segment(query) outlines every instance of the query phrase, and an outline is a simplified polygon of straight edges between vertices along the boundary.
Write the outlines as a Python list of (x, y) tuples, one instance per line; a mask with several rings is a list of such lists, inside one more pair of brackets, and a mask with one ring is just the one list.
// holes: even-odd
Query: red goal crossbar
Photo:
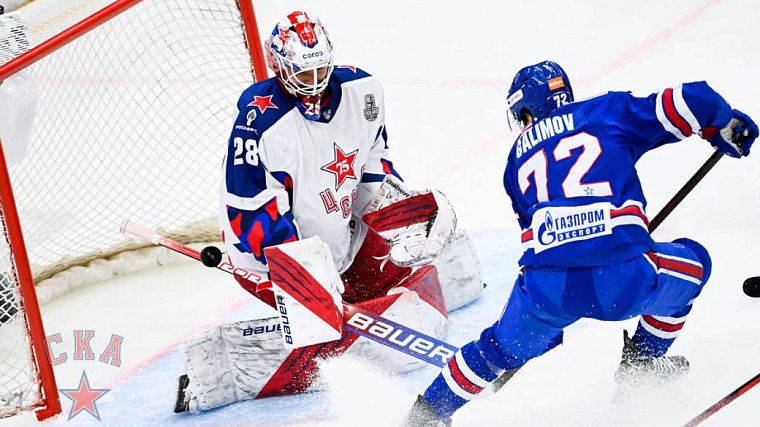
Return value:
[[(48, 55), (139, 3), (144, 0), (118, 0), (76, 24), (5, 64), (0, 65), (0, 81), (4, 80)], [(267, 78), (266, 64), (260, 41), (252, 0), (236, 0), (240, 11), (255, 81), (261, 81)]]

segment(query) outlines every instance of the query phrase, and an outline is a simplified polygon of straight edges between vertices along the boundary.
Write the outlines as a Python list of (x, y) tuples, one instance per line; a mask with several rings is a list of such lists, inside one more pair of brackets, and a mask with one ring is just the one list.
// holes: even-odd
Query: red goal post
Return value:
[[(158, 229), (184, 243), (219, 241), (216, 217), (222, 158), (235, 113), (237, 97), (248, 85), (267, 76), (252, 0), (35, 0), (0, 19), (0, 185), (0, 418), (35, 409), (40, 420), (59, 413), (61, 409), (38, 306), (74, 288), (121, 273), (165, 261), (167, 253), (124, 238), (119, 232), (120, 221), (127, 216)], [(22, 117), (22, 110), (37, 113)]]
[[(0, 287), (2, 291), (0, 313), (1, 325), (0, 336), (4, 342), (0, 352), (2, 357), (0, 379), (0, 398), (2, 402), (0, 409), (0, 417), (13, 415), (20, 410), (37, 409), (38, 419), (43, 420), (61, 412), (61, 406), (51, 362), (46, 347), (46, 338), (39, 310), (39, 306), (19, 221), (1, 142), (0, 140), (0, 224), (5, 240), (0, 242), (0, 266), (3, 270)], [(26, 398), (31, 393), (31, 399)]]

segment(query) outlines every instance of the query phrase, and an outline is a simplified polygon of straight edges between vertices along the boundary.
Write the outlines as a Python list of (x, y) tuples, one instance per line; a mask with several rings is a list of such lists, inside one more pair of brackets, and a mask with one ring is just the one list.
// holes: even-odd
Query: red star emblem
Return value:
[(94, 417), (100, 421), (100, 417), (99, 412), (94, 402), (111, 390), (109, 389), (94, 389), (90, 388), (89, 381), (84, 370), (77, 389), (59, 389), (61, 393), (73, 401), (73, 404), (69, 412), (68, 421), (83, 411), (87, 411)]
[(353, 165), (358, 152), (358, 149), (346, 154), (343, 151), (338, 145), (334, 143), (334, 151), (335, 159), (331, 162), (321, 167), (321, 170), (335, 174), (335, 189), (337, 191), (347, 178), (357, 179)]
[(264, 113), (268, 108), (279, 109), (272, 101), (273, 95), (269, 95), (267, 96), (254, 96), (254, 101), (250, 102), (247, 106), (254, 106), (258, 108), (261, 113)]
[(356, 67), (354, 66), (344, 65), (340, 65), (342, 66), (338, 66), (338, 68), (344, 68), (349, 69), (353, 72), (356, 73)]

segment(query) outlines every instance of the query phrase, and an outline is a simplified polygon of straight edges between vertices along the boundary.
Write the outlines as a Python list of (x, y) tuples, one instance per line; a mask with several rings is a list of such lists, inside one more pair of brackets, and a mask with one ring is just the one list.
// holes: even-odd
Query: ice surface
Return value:
[[(480, 300), (452, 314), (449, 342), (461, 346), (497, 318), (513, 281), (519, 252), (518, 229), (500, 182), (505, 159), (514, 135), (507, 134), (505, 94), (509, 80), (519, 67), (545, 59), (556, 60), (570, 74), (577, 99), (609, 90), (630, 90), (642, 95), (685, 81), (706, 80), (736, 107), (760, 119), (760, 92), (755, 78), (760, 70), (760, 3), (752, 0), (690, 0), (618, 2), (549, 0), (540, 2), (496, 1), (266, 1), (255, 2), (261, 31), (266, 34), (277, 19), (294, 8), (318, 13), (337, 47), (337, 63), (359, 65), (384, 82), (390, 142), (396, 168), (411, 186), (434, 186), (447, 193), (458, 212), (461, 226), (471, 231), (489, 286)], [(714, 264), (711, 281), (700, 297), (671, 353), (687, 355), (693, 370), (685, 379), (619, 404), (612, 403), (613, 373), (619, 360), (623, 328), (634, 328), (635, 321), (616, 323), (582, 321), (566, 329), (565, 344), (529, 364), (497, 395), (473, 402), (454, 416), (456, 426), (679, 426), (755, 375), (760, 367), (760, 301), (744, 297), (740, 288), (745, 277), (759, 275), (757, 244), (760, 233), (760, 160), (756, 155), (741, 161), (724, 158), (655, 234), (660, 241), (687, 235), (703, 243), (711, 252)], [(53, 347), (56, 352), (68, 351), (69, 361), (55, 367), (59, 388), (74, 388), (85, 369), (93, 387), (112, 389), (97, 402), (102, 422), (109, 425), (393, 426), (438, 371), (432, 367), (403, 377), (392, 377), (357, 360), (333, 360), (324, 366), (323, 385), (327, 391), (237, 404), (197, 416), (171, 414), (176, 377), (181, 371), (176, 344), (183, 338), (221, 320), (263, 313), (228, 276), (197, 265), (156, 269), (76, 291), (42, 308), (47, 334), (61, 333), (63, 343)], [(695, 137), (644, 156), (639, 166), (652, 217), (712, 152), (707, 144)], [(124, 336), (122, 365), (118, 368), (95, 361), (72, 360), (74, 329), (95, 329), (94, 349), (99, 354), (112, 333)], [(752, 390), (703, 423), (712, 427), (755, 424), (760, 388)], [(52, 425), (95, 425), (99, 422), (85, 412), (67, 421), (71, 401), (63, 396), (64, 413)], [(20, 425), (18, 418), (0, 425)]]

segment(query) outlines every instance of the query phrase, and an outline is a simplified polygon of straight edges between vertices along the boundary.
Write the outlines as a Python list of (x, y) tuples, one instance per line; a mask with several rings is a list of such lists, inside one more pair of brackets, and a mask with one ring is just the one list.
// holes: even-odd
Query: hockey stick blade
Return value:
[[(450, 344), (395, 322), (351, 304), (344, 303), (344, 327), (351, 332), (367, 338), (423, 361), (434, 366), (443, 367), (458, 349)], [(201, 255), (199, 251), (175, 241), (154, 231), (127, 219), (122, 223), (121, 232), (140, 238), (194, 259), (201, 262)], [(214, 267), (227, 273), (235, 275), (260, 285), (267, 282), (264, 278), (240, 268), (234, 267), (231, 263), (224, 261)]]
[(755, 386), (760, 384), (760, 374), (757, 375), (741, 386), (717, 402), (709, 408), (687, 423), (682, 427), (693, 427), (698, 425), (715, 413)]

